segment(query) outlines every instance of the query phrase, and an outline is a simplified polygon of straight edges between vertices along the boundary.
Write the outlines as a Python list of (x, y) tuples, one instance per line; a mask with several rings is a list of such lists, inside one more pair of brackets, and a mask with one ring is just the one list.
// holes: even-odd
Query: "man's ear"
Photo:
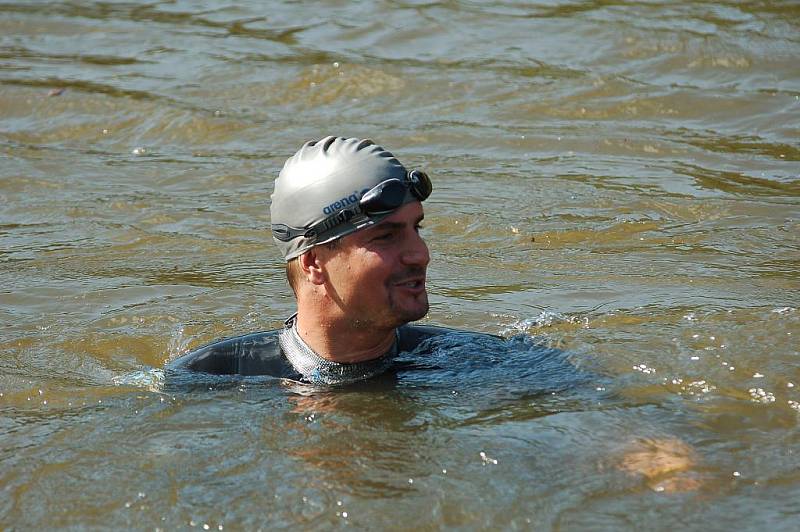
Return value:
[(323, 264), (314, 247), (298, 257), (300, 267), (307, 280), (313, 284), (320, 285), (324, 284), (326, 279)]

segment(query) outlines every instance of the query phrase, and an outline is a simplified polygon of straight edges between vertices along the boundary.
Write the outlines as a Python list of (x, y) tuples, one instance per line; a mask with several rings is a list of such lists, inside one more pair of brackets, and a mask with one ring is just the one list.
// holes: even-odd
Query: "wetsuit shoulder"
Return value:
[(167, 364), (165, 370), (185, 370), (220, 375), (241, 375), (245, 376), (264, 375), (288, 378), (299, 378), (298, 374), (282, 354), (278, 337), (280, 330), (253, 333), (219, 340), (203, 346), (183, 355)]
[[(413, 351), (420, 343), (429, 338), (436, 336), (447, 334), (484, 334), (480, 333), (474, 333), (446, 327), (431, 325), (407, 324), (398, 328), (399, 336), (399, 351)], [(493, 337), (495, 335), (484, 335)]]

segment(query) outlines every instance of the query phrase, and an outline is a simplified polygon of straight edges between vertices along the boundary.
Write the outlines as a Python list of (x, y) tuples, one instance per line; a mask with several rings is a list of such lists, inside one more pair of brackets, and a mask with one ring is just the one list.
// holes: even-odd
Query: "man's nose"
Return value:
[(407, 245), (402, 256), (402, 261), (407, 265), (426, 266), (430, 261), (429, 251), (427, 245), (422, 237), (415, 230), (411, 237), (407, 241)]

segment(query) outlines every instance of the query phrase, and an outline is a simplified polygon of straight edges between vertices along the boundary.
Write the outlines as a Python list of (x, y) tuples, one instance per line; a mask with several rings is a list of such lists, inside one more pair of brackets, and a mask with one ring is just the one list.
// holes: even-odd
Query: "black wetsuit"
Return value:
[(323, 360), (301, 340), (294, 327), (293, 316), (282, 330), (258, 332), (216, 341), (194, 350), (168, 363), (165, 368), (165, 384), (172, 389), (181, 390), (209, 389), (228, 386), (233, 383), (271, 381), (275, 379), (322, 386), (355, 384), (371, 386), (398, 385), (414, 388), (421, 386), (481, 394), (487, 397), (504, 398), (537, 395), (559, 401), (564, 400), (560, 393), (587, 385), (597, 388), (601, 384), (600, 376), (582, 371), (571, 362), (569, 353), (550, 346), (526, 334), (505, 337), (434, 326), (410, 324), (399, 327), (394, 345), (383, 357), (350, 365)]
[(341, 384), (366, 379), (384, 372), (391, 367), (393, 359), (399, 354), (413, 350), (426, 339), (453, 331), (442, 327), (418, 325), (405, 325), (397, 328), (397, 338), (390, 351), (378, 359), (356, 364), (341, 364), (323, 360), (305, 345), (296, 333), (293, 316), (286, 321), (285, 329), (253, 333), (216, 341), (194, 350), (168, 363), (166, 367), (168, 371), (182, 370), (217, 375), (230, 375), (253, 376), (265, 375), (318, 384)]

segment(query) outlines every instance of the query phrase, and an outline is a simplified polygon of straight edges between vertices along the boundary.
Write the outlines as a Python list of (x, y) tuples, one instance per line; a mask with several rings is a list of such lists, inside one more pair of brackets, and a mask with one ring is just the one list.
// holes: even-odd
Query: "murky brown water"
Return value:
[[(796, 2), (463, 2), (281, 3), (264, 7), (260, 2), (40, 3), (11, 1), (0, 9), (0, 528), (266, 529), (339, 527), (406, 529), (794, 529), (800, 519), (800, 370), (797, 338), (800, 334), (800, 8)], [(214, 338), (275, 327), (293, 310), (280, 259), (268, 236), (268, 196), (279, 167), (305, 140), (329, 134), (370, 137), (435, 177), (435, 193), (426, 204), (426, 236), (432, 249), (430, 322), (511, 336), (520, 332), (568, 351), (574, 364), (591, 369), (595, 380), (589, 390), (551, 394), (523, 387), (515, 369), (417, 385), (318, 394), (269, 382), (208, 391), (168, 392), (158, 386), (156, 369), (177, 354)]]

